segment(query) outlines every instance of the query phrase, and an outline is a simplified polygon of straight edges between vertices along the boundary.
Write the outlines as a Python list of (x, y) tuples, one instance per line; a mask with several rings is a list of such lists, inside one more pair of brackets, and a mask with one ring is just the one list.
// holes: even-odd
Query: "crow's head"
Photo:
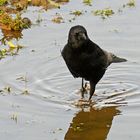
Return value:
[(88, 37), (86, 29), (82, 26), (80, 25), (76, 25), (78, 26), (74, 26), (70, 29), (68, 39), (68, 43), (72, 46), (70, 47), (77, 48), (78, 48), (82, 46), (86, 41), (87, 39), (88, 41)]

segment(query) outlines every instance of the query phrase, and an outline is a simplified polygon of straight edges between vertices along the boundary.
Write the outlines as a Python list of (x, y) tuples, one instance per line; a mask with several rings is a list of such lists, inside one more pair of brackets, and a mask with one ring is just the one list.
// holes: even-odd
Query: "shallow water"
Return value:
[[(122, 9), (122, 13), (117, 12), (121, 6), (129, 1), (125, 0), (116, 0), (94, 1), (93, 6), (84, 6), (81, 1), (75, 1), (73, 0), (59, 9), (50, 10), (47, 12), (40, 13), (43, 20), (40, 24), (40, 26), (34, 25), (31, 29), (23, 31), (23, 38), (19, 42), (27, 47), (21, 50), (19, 55), (5, 58), (0, 61), (0, 90), (7, 86), (11, 87), (11, 93), (3, 92), (0, 96), (0, 135), (3, 140), (26, 140), (30, 139), (39, 140), (104, 140), (113, 140), (139, 140), (140, 134), (140, 88), (139, 84), (140, 80), (140, 38), (139, 40), (140, 32), (140, 3), (136, 2), (136, 7), (132, 8), (127, 7)], [(67, 40), (67, 36), (70, 26), (81, 24), (86, 27), (90, 38), (104, 49), (114, 53), (119, 56), (126, 58), (128, 61), (124, 63), (113, 64), (109, 67), (104, 76), (97, 86), (96, 91), (96, 95), (92, 99), (94, 103), (93, 107), (85, 106), (77, 107), (73, 104), (81, 97), (78, 93), (81, 83), (81, 79), (74, 79), (69, 72), (61, 56), (61, 51)], [(90, 11), (98, 9), (102, 9), (110, 6), (115, 12), (113, 16), (104, 20), (97, 16), (93, 16)], [(75, 9), (81, 9), (88, 11), (72, 22), (67, 21), (74, 16), (68, 14)], [(56, 12), (61, 13), (64, 17), (66, 23), (56, 24), (51, 22), (50, 20)], [(38, 12), (31, 7), (25, 15), (34, 20), (38, 15)], [(27, 81), (22, 81), (19, 77), (26, 77)], [(28, 90), (29, 94), (21, 94), (26, 90)]]

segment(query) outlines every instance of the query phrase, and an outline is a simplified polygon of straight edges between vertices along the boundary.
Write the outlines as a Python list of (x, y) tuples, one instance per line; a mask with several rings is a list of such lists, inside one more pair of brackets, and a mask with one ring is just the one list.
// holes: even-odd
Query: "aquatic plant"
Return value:
[[(53, 8), (60, 8), (60, 5), (64, 3), (69, 2), (69, 0), (56, 0), (58, 1), (50, 0), (0, 0), (0, 28), (2, 31), (4, 37), (0, 39), (0, 43), (4, 45), (5, 45), (5, 47), (9, 46), (7, 50), (7, 48), (0, 48), (0, 59), (7, 57), (5, 56), (13, 55), (17, 54), (18, 50), (22, 47), (20, 45), (12, 47), (12, 44), (9, 45), (6, 43), (14, 38), (17, 40), (22, 37), (22, 30), (25, 29), (30, 28), (32, 23), (31, 22), (29, 18), (25, 17), (24, 18), (21, 16), (22, 12), (21, 11), (25, 9), (27, 9), (28, 6), (42, 6), (45, 10)], [(57, 15), (51, 20), (56, 23), (60, 23), (64, 22), (63, 18), (61, 15)], [(38, 17), (39, 18), (35, 21), (38, 23), (39, 23), (43, 20), (42, 19)], [(13, 14), (15, 15), (12, 15)]]
[(77, 11), (73, 11), (69, 14), (72, 14), (76, 16), (79, 16), (83, 14), (83, 12), (79, 10), (75, 10)]
[(2, 13), (0, 19), (0, 25), (2, 26), (0, 26), (2, 29), (9, 30), (17, 30), (15, 31), (20, 30), (27, 28), (29, 28), (31, 25), (31, 21), (27, 18), (22, 18), (20, 14), (17, 14), (15, 18), (12, 18), (12, 16), (6, 13)]
[[(4, 30), (21, 31), (26, 28), (29, 28), (31, 25), (31, 23), (30, 19), (26, 18), (21, 18), (20, 11), (27, 9), (28, 6), (39, 6), (43, 7), (43, 9), (47, 10), (53, 8), (60, 8), (60, 4), (61, 5), (64, 3), (69, 2), (69, 0), (56, 0), (58, 1), (50, 0), (0, 0), (0, 29)], [(64, 21), (63, 20), (61, 16), (56, 16), (52, 21), (56, 23), (60, 23)], [(12, 14), (16, 14), (16, 18), (12, 18), (14, 17), (10, 15)], [(37, 20), (38, 24), (41, 20), (38, 20), (37, 18)], [(6, 4), (8, 5), (3, 5)]]
[(1, 9), (0, 10), (0, 15), (3, 13), (5, 12)]
[(12, 17), (10, 16), (6, 13), (1, 13), (0, 22), (2, 24), (6, 25), (10, 24), (11, 20), (12, 22)]
[(0, 0), (0, 6), (1, 6), (7, 3), (9, 1), (7, 0)]
[(90, 6), (92, 5), (92, 0), (83, 0), (83, 3)]
[(104, 20), (107, 16), (108, 17), (114, 14), (114, 11), (113, 10), (109, 8), (105, 8), (105, 9), (93, 11), (93, 14), (96, 16), (101, 16)]
[(131, 7), (135, 7), (135, 0), (129, 0), (129, 2), (128, 3), (123, 5), (123, 7), (127, 7), (125, 6)]
[(63, 17), (59, 14), (57, 13), (53, 19), (52, 18), (52, 22), (57, 23), (63, 23), (64, 21)]
[(55, 2), (52, 0), (48, 0), (49, 4), (50, 4), (55, 7), (58, 8), (60, 8), (60, 4)]
[(17, 55), (19, 51), (19, 50), (23, 48), (23, 46), (17, 44), (17, 45), (14, 44), (10, 41), (4, 43), (6, 43), (5, 47), (7, 45), (8, 48), (6, 48), (0, 49), (0, 59), (5, 58), (7, 56), (12, 56), (10, 55), (14, 56), (12, 55)]
[(5, 49), (1, 49), (0, 52), (0, 59), (4, 58), (6, 54), (7, 50)]
[[(7, 34), (9, 32), (6, 32), (6, 34), (2, 39), (0, 39), (1, 44), (6, 45), (4, 46), (9, 48), (4, 48), (0, 49), (0, 59), (5, 58), (5, 57), (10, 55), (14, 55), (18, 54), (18, 51), (23, 47), (20, 45), (15, 45), (10, 41), (13, 37), (18, 39), (19, 38), (21, 37), (21, 31), (26, 28), (29, 28), (31, 25), (31, 21), (27, 18), (21, 18), (21, 15), (17, 14), (15, 18), (12, 18), (12, 16), (6, 13), (2, 13), (0, 17), (0, 28), (2, 29), (3, 33), (7, 30), (8, 31), (14, 31), (13, 32), (15, 34), (12, 34), (12, 32), (10, 32), (10, 34)], [(14, 32), (17, 31), (16, 33)]]
[(60, 8), (61, 4), (66, 3), (64, 2), (69, 2), (69, 0), (56, 0), (58, 1), (50, 0), (22, 0), (16, 1), (18, 0), (13, 0), (12, 2), (11, 0), (11, 5), (15, 7), (18, 11), (22, 11), (23, 9), (27, 9), (28, 6), (38, 6), (39, 8), (39, 6), (43, 7), (43, 9), (47, 10), (53, 8)]

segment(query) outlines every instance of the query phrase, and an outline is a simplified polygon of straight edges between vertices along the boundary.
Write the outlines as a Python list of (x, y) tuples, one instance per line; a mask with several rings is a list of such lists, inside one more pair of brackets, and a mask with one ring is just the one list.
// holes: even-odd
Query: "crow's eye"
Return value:
[(75, 33), (75, 36), (78, 36), (79, 34), (80, 33)]
[(75, 33), (74, 36), (77, 41), (78, 39), (79, 33)]

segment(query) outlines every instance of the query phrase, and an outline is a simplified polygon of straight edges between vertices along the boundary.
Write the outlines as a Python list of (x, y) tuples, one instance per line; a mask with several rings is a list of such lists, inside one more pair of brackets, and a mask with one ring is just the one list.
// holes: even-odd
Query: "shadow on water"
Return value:
[(100, 109), (96, 109), (92, 107), (88, 108), (81, 109), (81, 111), (79, 111), (73, 119), (65, 136), (65, 140), (104, 140), (106, 139), (111, 127), (112, 123), (113, 120), (115, 116), (119, 115), (122, 112), (118, 110), (116, 106), (111, 106), (113, 107), (107, 107)]

